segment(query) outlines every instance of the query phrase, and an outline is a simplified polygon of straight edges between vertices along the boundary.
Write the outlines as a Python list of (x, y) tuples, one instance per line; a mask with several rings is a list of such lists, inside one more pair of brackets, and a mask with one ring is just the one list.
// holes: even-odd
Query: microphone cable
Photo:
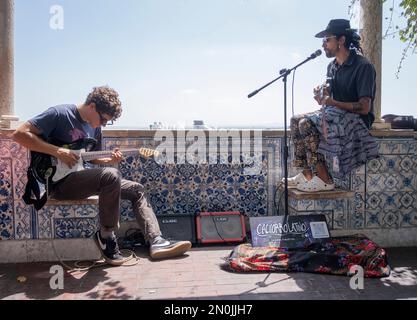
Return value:
[(294, 109), (294, 94), (295, 78), (296, 71), (295, 69), (293, 73), (292, 86), (292, 116), (293, 118), (295, 114)]

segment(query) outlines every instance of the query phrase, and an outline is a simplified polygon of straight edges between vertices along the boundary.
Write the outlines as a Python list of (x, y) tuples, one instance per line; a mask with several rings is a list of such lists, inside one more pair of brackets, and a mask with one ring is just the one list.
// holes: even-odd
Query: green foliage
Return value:
[[(401, 11), (399, 15), (400, 20), (405, 22), (403, 27), (397, 25), (393, 26), (393, 22), (394, 14), (398, 8), (396, 6), (396, 0), (389, 1), (385, 0), (381, 0), (383, 4), (390, 3), (389, 12), (390, 10), (390, 16), (384, 18), (390, 21), (384, 36), (384, 39), (390, 36), (395, 37), (398, 35), (399, 39), (406, 44), (405, 49), (404, 47), (402, 55), (396, 75), (399, 79), (399, 74), (403, 63), (407, 56), (410, 51), (414, 54), (417, 50), (417, 0), (402, 0), (399, 4), (399, 8)], [(354, 5), (358, 3), (361, 0), (350, 0), (349, 11), (351, 12)]]
[(400, 14), (406, 21), (406, 26), (399, 30), (399, 36), (401, 41), (407, 44), (405, 49), (404, 49), (402, 57), (396, 75), (399, 79), (399, 75), (403, 62), (407, 56), (407, 53), (412, 49), (412, 53), (416, 53), (417, 45), (417, 0), (401, 0), (400, 6), (404, 11)]
[(406, 25), (403, 29), (399, 30), (400, 39), (404, 42), (410, 42), (415, 51), (417, 44), (417, 0), (403, 0), (400, 4), (401, 8), (404, 10), (401, 14), (407, 21)]

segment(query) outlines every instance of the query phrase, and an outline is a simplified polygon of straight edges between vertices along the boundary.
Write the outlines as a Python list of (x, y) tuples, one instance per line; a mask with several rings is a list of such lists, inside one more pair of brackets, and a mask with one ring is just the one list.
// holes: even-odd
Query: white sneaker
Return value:
[[(307, 182), (309, 182), (301, 171), (300, 173), (293, 177), (289, 178), (288, 179), (288, 186), (291, 187), (296, 187), (300, 184)], [(285, 178), (282, 178), (282, 183), (285, 184)]]
[(298, 184), (296, 188), (301, 191), (308, 192), (309, 192), (330, 191), (335, 189), (335, 185), (334, 183), (330, 184), (326, 183), (321, 179), (317, 176), (314, 176), (312, 180), (302, 183)]
[(176, 257), (182, 255), (191, 248), (192, 245), (190, 241), (176, 241), (172, 240), (168, 241), (161, 237), (150, 245), (150, 254), (151, 258), (156, 260), (159, 259), (163, 259)]

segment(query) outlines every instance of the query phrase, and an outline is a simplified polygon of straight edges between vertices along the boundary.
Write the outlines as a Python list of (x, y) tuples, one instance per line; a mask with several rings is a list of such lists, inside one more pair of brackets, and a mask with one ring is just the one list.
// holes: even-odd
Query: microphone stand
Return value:
[(286, 221), (289, 212), (288, 207), (288, 154), (287, 129), (287, 79), (291, 72), (296, 70), (297, 68), (321, 54), (321, 51), (317, 51), (309, 57), (294, 67), (290, 69), (284, 69), (280, 70), (280, 76), (258, 89), (249, 94), (247, 98), (251, 98), (267, 87), (269, 86), (278, 80), (282, 78), (284, 85), (284, 175), (285, 181), (284, 185), (285, 199), (285, 206), (284, 221)]

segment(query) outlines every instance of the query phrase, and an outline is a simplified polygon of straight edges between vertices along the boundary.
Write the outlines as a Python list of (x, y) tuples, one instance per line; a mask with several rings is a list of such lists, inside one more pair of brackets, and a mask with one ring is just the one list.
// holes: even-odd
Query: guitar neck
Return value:
[[(113, 151), (94, 151), (90, 152), (81, 152), (81, 156), (84, 161), (90, 161), (108, 157), (111, 157)], [(139, 149), (122, 149), (124, 150), (120, 150), (123, 154), (127, 156), (139, 154), (140, 153)]]

